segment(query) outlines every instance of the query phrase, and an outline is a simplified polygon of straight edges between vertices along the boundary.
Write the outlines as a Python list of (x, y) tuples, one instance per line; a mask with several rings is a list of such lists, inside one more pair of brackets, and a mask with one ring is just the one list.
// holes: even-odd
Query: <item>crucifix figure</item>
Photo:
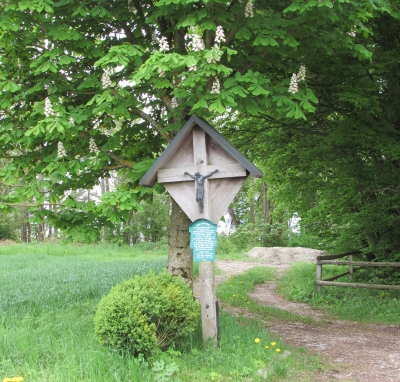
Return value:
[(189, 174), (188, 172), (184, 172), (184, 175), (188, 175), (190, 177), (195, 180), (197, 180), (197, 184), (198, 186), (196, 192), (196, 200), (199, 204), (200, 208), (200, 213), (203, 213), (203, 207), (204, 187), (204, 179), (209, 177), (213, 175), (214, 173), (218, 172), (218, 170), (214, 170), (208, 174), (203, 176), (198, 172), (197, 173), (196, 171), (194, 175)]

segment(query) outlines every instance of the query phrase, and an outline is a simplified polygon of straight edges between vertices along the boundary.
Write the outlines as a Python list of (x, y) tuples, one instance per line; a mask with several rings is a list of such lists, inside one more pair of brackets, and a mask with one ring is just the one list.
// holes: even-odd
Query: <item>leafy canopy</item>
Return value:
[[(334, 57), (341, 51), (366, 62), (371, 58), (371, 52), (362, 41), (351, 36), (353, 29), (368, 36), (371, 32), (368, 23), (374, 12), (391, 12), (391, 1), (315, 1), (258, 1), (254, 3), (226, 1), (161, 0), (156, 2), (133, 0), (98, 1), (64, 0), (6, 0), (0, 6), (0, 109), (0, 155), (3, 159), (0, 174), (1, 181), (9, 187), (10, 192), (3, 197), (0, 207), (5, 210), (27, 202), (35, 211), (38, 221), (45, 217), (77, 238), (95, 239), (101, 227), (115, 224), (128, 217), (129, 210), (139, 209), (140, 199), (149, 196), (153, 190), (140, 189), (137, 182), (192, 112), (215, 122), (218, 116), (258, 116), (264, 111), (297, 121), (307, 120), (318, 104), (318, 97), (305, 79), (294, 94), (288, 92), (291, 77), (309, 57), (317, 59), (320, 55)], [(92, 188), (100, 179), (114, 171), (124, 176), (124, 182), (115, 193), (105, 193), (100, 203), (84, 202), (72, 197), (69, 190)], [(216, 43), (217, 26), (223, 26), (224, 38)], [(195, 43), (196, 35), (204, 41), (204, 49), (199, 49)], [(254, 17), (249, 17), (246, 7), (252, 7)]]

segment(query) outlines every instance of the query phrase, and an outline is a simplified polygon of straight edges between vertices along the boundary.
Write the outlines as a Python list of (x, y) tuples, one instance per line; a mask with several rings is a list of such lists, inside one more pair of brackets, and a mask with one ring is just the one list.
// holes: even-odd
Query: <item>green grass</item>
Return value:
[[(343, 319), (375, 323), (388, 324), (393, 323), (400, 324), (400, 291), (392, 291), (335, 287), (322, 287), (322, 297), (317, 296), (317, 288), (315, 284), (316, 276), (316, 264), (310, 264), (298, 263), (293, 265), (285, 274), (279, 283), (279, 290), (282, 295), (290, 300), (304, 303), (308, 303), (334, 314)], [(347, 266), (323, 265), (323, 279), (343, 273), (349, 270)], [(335, 281), (342, 282), (350, 282), (349, 276), (345, 276)], [(354, 275), (354, 282), (357, 282), (357, 277), (361, 276), (356, 272)]]
[(258, 303), (249, 297), (249, 293), (253, 292), (255, 284), (260, 284), (275, 279), (275, 272), (272, 268), (264, 267), (254, 267), (241, 275), (233, 277), (219, 285), (217, 289), (217, 296), (223, 301), (227, 302), (231, 305), (247, 309), (251, 312), (256, 313), (266, 319), (274, 317), (283, 320), (309, 322), (313, 321), (311, 317), (305, 317), (283, 310), (269, 306), (266, 306)]
[[(7, 246), (8, 255), (0, 255), (0, 378), (23, 376), (26, 382), (69, 381), (153, 381), (160, 373), (152, 370), (156, 360), (135, 359), (128, 354), (122, 354), (100, 344), (95, 340), (93, 320), (97, 305), (103, 294), (107, 293), (112, 286), (127, 278), (153, 270), (157, 272), (165, 267), (166, 259), (150, 253), (145, 256), (138, 253), (133, 255), (128, 251), (108, 254), (104, 246), (85, 246), (83, 252), (75, 251), (75, 246), (66, 247), (67, 253), (62, 254), (63, 246), (31, 246), (39, 252), (14, 254)], [(286, 345), (280, 342), (279, 338), (273, 337), (261, 326), (260, 321), (226, 314), (220, 314), (221, 341), (219, 349), (211, 345), (203, 350), (200, 325), (194, 334), (185, 341), (175, 344), (174, 349), (159, 355), (159, 360), (163, 360), (166, 369), (174, 364), (180, 369), (174, 376), (175, 381), (242, 381), (248, 378), (258, 381), (264, 380), (257, 374), (259, 369), (267, 368), (269, 380), (290, 379), (299, 373), (307, 380), (313, 369), (321, 366), (319, 360), (300, 349), (289, 349), (293, 354), (281, 361), (274, 350), (264, 348), (274, 340), (282, 351), (287, 349)], [(142, 256), (157, 258), (144, 261)], [(255, 344), (254, 338), (260, 338), (260, 345)], [(24, 246), (11, 246), (18, 249)]]
[(156, 243), (146, 242), (137, 244), (133, 246), (110, 244), (109, 243), (101, 244), (82, 245), (76, 244), (64, 244), (60, 242), (47, 242), (38, 244), (34, 243), (30, 244), (23, 243), (5, 246), (0, 246), (0, 255), (11, 255), (18, 254), (33, 255), (38, 254), (62, 257), (66, 256), (71, 257), (87, 258), (91, 261), (97, 261), (134, 260), (144, 260), (167, 257), (168, 253), (168, 245), (164, 242)]

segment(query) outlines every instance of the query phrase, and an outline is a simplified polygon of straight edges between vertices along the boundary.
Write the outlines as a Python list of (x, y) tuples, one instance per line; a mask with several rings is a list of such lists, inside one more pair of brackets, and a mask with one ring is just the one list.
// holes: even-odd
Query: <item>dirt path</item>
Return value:
[[(294, 346), (300, 346), (319, 353), (327, 363), (331, 365), (331, 371), (315, 376), (315, 381), (342, 380), (340, 381), (400, 382), (400, 325), (386, 325), (364, 324), (339, 320), (314, 309), (307, 305), (288, 301), (277, 294), (275, 281), (257, 285), (251, 297), (260, 303), (295, 313), (304, 317), (311, 316), (315, 323), (289, 322), (273, 319), (267, 322), (269, 331), (277, 335), (284, 341)], [(217, 284), (225, 280), (230, 276), (240, 274), (255, 266), (268, 266), (276, 268), (280, 274), (289, 266), (291, 261), (313, 261), (318, 251), (312, 250), (305, 256), (306, 249), (302, 248), (300, 255), (296, 258), (296, 249), (284, 248), (267, 249), (271, 253), (266, 256), (262, 252), (256, 256), (257, 262), (223, 261), (217, 261), (216, 265), (224, 274), (216, 276)], [(223, 305), (222, 309), (229, 310), (232, 314), (254, 316), (246, 311), (228, 306)], [(194, 290), (195, 296), (199, 296), (199, 283), (195, 281)]]

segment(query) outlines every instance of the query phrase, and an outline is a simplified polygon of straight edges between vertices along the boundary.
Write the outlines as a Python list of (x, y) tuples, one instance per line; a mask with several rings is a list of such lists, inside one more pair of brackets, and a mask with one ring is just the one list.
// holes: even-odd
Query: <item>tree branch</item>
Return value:
[(161, 125), (151, 117), (147, 114), (141, 110), (135, 107), (135, 108), (132, 109), (132, 111), (148, 122), (155, 128), (157, 129), (164, 138), (165, 139), (169, 142), (172, 140), (168, 133), (162, 132), (162, 125)]

